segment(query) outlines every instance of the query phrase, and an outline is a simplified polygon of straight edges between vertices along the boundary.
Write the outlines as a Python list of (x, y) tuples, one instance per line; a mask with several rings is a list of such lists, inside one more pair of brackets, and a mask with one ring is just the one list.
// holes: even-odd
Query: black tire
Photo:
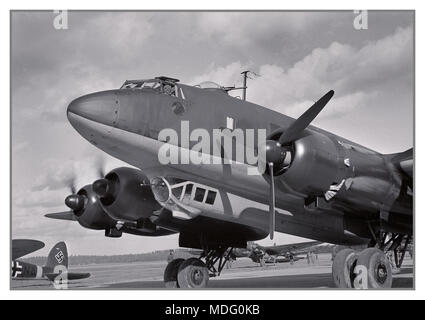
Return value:
[(207, 286), (209, 279), (209, 275), (208, 270), (206, 266), (200, 259), (195, 258), (191, 258), (186, 260), (180, 265), (177, 276), (178, 282), (180, 288), (193, 288), (197, 289), (204, 288)]
[(359, 266), (363, 266), (367, 272), (367, 289), (386, 289), (391, 288), (392, 284), (392, 270), (391, 265), (388, 259), (382, 250), (375, 248), (367, 248), (360, 253), (358, 258), (357, 265)]
[(177, 279), (177, 276), (180, 265), (184, 262), (184, 259), (178, 258), (180, 259), (175, 259), (169, 262), (167, 266), (164, 271), (164, 283), (166, 288), (177, 288), (179, 287)]
[(337, 288), (353, 288), (353, 280), (354, 276), (353, 271), (357, 260), (357, 256), (354, 250), (350, 249), (343, 249), (337, 253), (334, 259), (332, 266), (332, 274), (334, 283)]

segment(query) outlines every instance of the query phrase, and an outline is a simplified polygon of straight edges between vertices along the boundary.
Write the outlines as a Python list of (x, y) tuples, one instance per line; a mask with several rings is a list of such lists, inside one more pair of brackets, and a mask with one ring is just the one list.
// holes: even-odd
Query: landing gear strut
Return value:
[[(392, 275), (400, 268), (402, 264), (411, 239), (410, 236), (399, 234), (392, 234), (379, 232), (372, 240), (368, 248), (357, 254), (353, 249), (345, 249), (339, 252), (335, 257), (332, 268), (332, 272), (334, 283), (338, 288), (363, 288), (382, 289), (391, 288), (392, 284)], [(394, 264), (391, 258), (394, 257)]]
[(200, 259), (204, 259), (207, 267), (210, 273), (210, 276), (215, 277), (220, 275), (227, 262), (231, 259), (231, 256), (233, 248), (223, 248), (225, 247), (217, 249), (211, 250), (206, 249), (201, 255)]
[(219, 276), (224, 267), (231, 257), (232, 248), (226, 248), (222, 248), (214, 249), (213, 250), (205, 249), (199, 258), (190, 258), (186, 260), (182, 259), (174, 259), (168, 264), (164, 272), (164, 283), (167, 288), (205, 288), (207, 285), (210, 277), (214, 277)]

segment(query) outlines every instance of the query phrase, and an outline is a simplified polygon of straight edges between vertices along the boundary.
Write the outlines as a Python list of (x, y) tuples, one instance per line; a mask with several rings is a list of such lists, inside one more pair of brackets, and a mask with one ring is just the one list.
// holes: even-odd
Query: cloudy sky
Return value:
[[(65, 209), (63, 201), (69, 190), (66, 185), (75, 172), (78, 186), (90, 183), (96, 178), (95, 168), (100, 161), (104, 162), (107, 170), (123, 164), (98, 150), (77, 134), (67, 122), (65, 111), (68, 103), (76, 97), (90, 92), (119, 87), (126, 79), (145, 78), (163, 75), (179, 78), (183, 83), (192, 84), (210, 80), (226, 85), (240, 85), (240, 72), (249, 69), (260, 75), (249, 82), (247, 99), (294, 117), (299, 115), (330, 88), (336, 91), (335, 97), (315, 121), (316, 125), (383, 153), (403, 151), (413, 145), (413, 44), (414, 18), (412, 12), (368, 12), (368, 30), (356, 30), (353, 26), (354, 12), (343, 12), (125, 12), (68, 12), (68, 30), (56, 30), (53, 26), (54, 12), (13, 12), (12, 17), (12, 213), (12, 232), (14, 238), (27, 237), (43, 240), (49, 247), (59, 240), (66, 240), (73, 254), (111, 254), (148, 251), (177, 247), (177, 235), (154, 239), (125, 235), (120, 239), (105, 239), (103, 233), (84, 229), (75, 223), (50, 220), (42, 217), (46, 213)], [(280, 234), (275, 242), (284, 243), (300, 239)], [(47, 254), (47, 248), (39, 253)]]

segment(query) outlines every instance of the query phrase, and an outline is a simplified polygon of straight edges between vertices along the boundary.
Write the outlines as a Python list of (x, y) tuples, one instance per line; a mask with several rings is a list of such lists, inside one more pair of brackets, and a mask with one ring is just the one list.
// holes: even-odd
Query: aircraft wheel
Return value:
[(178, 258), (180, 259), (175, 259), (169, 262), (167, 266), (164, 271), (164, 283), (166, 288), (177, 288), (179, 287), (177, 279), (178, 270), (180, 266), (184, 261), (184, 259)]
[(209, 279), (209, 275), (208, 270), (205, 264), (199, 259), (195, 258), (191, 258), (184, 261), (180, 266), (178, 272), (177, 279), (180, 288), (197, 288), (197, 289), (206, 287)]
[(384, 289), (391, 288), (392, 284), (392, 270), (391, 265), (388, 259), (382, 250), (375, 248), (367, 248), (360, 253), (358, 258), (357, 265), (364, 267), (367, 274), (367, 289)]
[(334, 259), (332, 266), (332, 274), (334, 283), (337, 288), (353, 288), (352, 282), (354, 273), (353, 272), (357, 260), (357, 256), (354, 250), (350, 249), (344, 249), (337, 253)]

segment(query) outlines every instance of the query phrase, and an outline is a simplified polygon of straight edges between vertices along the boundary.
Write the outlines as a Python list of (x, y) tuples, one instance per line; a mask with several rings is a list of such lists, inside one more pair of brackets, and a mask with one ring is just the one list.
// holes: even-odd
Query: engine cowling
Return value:
[(103, 209), (100, 204), (100, 202), (94, 193), (91, 185), (86, 185), (77, 192), (76, 194), (68, 196), (65, 201), (68, 207), (72, 208), (77, 221), (80, 225), (86, 228), (96, 230), (103, 230), (113, 228), (115, 227), (116, 223)]
[(390, 166), (381, 155), (356, 145), (345, 142), (338, 141), (318, 132), (311, 132), (293, 142), (291, 163), (279, 177), (285, 183), (294, 190), (303, 194), (307, 197), (318, 196), (324, 196), (326, 200), (330, 200), (334, 196), (348, 203), (352, 203), (360, 208), (366, 208), (378, 210), (391, 207), (400, 192), (401, 183)]
[(328, 190), (330, 185), (338, 181), (338, 170), (340, 166), (339, 162), (344, 160), (338, 158), (338, 151), (334, 142), (328, 137), (322, 134), (314, 133), (305, 136), (295, 141), (294, 144), (291, 164), (281, 177), (294, 190), (307, 195), (318, 195), (322, 194)]
[(154, 211), (161, 209), (160, 205), (155, 199), (150, 186), (148, 178), (140, 170), (126, 167), (120, 167), (111, 171), (102, 179), (95, 181), (92, 186), (94, 191), (98, 196), (101, 207), (106, 211), (108, 215), (114, 219), (125, 221), (137, 221), (150, 217)]

